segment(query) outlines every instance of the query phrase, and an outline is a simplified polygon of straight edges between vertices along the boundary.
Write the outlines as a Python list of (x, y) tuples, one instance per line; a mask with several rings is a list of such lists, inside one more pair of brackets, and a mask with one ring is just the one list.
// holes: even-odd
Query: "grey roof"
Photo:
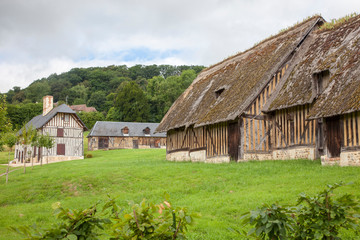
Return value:
[[(36, 129), (38, 129), (45, 125), (48, 121), (49, 121), (58, 113), (67, 113), (74, 114), (76, 118), (80, 121), (86, 131), (87, 129), (85, 125), (77, 115), (75, 111), (73, 111), (70, 107), (65, 104), (63, 104), (59, 106), (54, 108), (44, 116), (41, 114), (31, 119), (25, 126), (27, 128), (31, 126)], [(20, 129), (19, 134), (21, 134), (21, 130)]]
[[(92, 129), (88, 135), (88, 137), (97, 136), (107, 136), (116, 137), (123, 136), (125, 135), (121, 132), (124, 127), (128, 127), (129, 131), (129, 136), (138, 137), (166, 137), (166, 133), (154, 133), (156, 128), (158, 127), (159, 123), (148, 123), (126, 122), (117, 122), (101, 121), (97, 121)], [(150, 129), (150, 136), (145, 136), (145, 133), (142, 131), (147, 127), (151, 128)]]

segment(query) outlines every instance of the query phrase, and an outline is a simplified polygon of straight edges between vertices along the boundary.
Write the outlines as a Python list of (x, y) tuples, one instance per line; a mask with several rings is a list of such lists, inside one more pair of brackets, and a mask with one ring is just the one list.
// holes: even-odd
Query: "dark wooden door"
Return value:
[(99, 137), (98, 148), (101, 149), (107, 149), (109, 145), (109, 138), (107, 137)]
[(65, 155), (65, 144), (57, 144), (57, 155)]
[(229, 123), (228, 130), (228, 150), (230, 158), (233, 161), (237, 161), (238, 159), (239, 145), (240, 139), (240, 135), (239, 126), (237, 122), (235, 123)]
[(326, 136), (327, 148), (330, 155), (330, 157), (340, 157), (341, 147), (341, 138), (340, 117), (331, 117), (326, 119)]
[(133, 140), (133, 147), (134, 149), (138, 149), (138, 140)]

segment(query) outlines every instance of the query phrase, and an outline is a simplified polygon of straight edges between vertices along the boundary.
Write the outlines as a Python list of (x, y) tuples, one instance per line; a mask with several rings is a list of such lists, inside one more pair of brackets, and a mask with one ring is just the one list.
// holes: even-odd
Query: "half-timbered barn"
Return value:
[(278, 149), (289, 149), (281, 152), (296, 154), (296, 149), (302, 148), (302, 157), (315, 158), (322, 158), (322, 164), (360, 165), (360, 61), (360, 16), (356, 16), (341, 24), (336, 25), (330, 29), (324, 29), (314, 32), (310, 37), (306, 39), (301, 52), (295, 59), (292, 69), (284, 77), (285, 81), (281, 83), (273, 99), (264, 110), (274, 117), (274, 121), (278, 127), (274, 133), (275, 142)]
[(92, 129), (88, 135), (88, 150), (109, 149), (150, 148), (165, 148), (166, 144), (166, 133), (154, 133), (155, 129), (158, 127), (159, 123), (146, 123), (124, 122), (97, 121)]
[[(347, 155), (357, 150), (359, 143), (358, 130), (360, 85), (359, 72), (359, 23), (358, 16), (341, 25), (328, 30), (318, 29), (326, 21), (319, 16), (315, 16), (295, 26), (265, 40), (247, 51), (240, 53), (202, 71), (189, 87), (175, 102), (164, 117), (156, 131), (167, 131), (167, 160), (185, 160), (209, 162), (220, 162), (275, 159), (315, 159), (323, 156), (329, 159)], [(353, 157), (348, 157), (342, 165), (351, 164)]]
[(35, 117), (26, 124), (26, 128), (31, 127), (36, 129), (38, 133), (44, 135), (49, 134), (54, 140), (54, 146), (50, 149), (27, 146), (27, 150), (30, 155), (24, 153), (25, 146), (18, 142), (15, 147), (15, 160), (19, 163), (25, 161), (25, 156), (30, 156), (40, 162), (41, 157), (45, 157), (48, 162), (71, 160), (78, 159), (84, 159), (83, 131), (87, 129), (85, 125), (77, 115), (76, 112), (71, 109), (65, 104), (53, 108), (53, 96), (45, 96), (43, 99), (43, 113)]

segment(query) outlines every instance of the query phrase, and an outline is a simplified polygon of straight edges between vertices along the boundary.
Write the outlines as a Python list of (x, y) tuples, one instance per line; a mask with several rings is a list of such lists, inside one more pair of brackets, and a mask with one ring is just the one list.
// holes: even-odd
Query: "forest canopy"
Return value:
[(46, 95), (52, 95), (54, 98), (54, 103), (64, 103), (71, 105), (86, 104), (97, 109), (98, 113), (83, 114), (83, 120), (89, 129), (98, 120), (121, 121), (152, 122), (160, 122), (162, 118), (173, 103), (179, 96), (205, 67), (203, 66), (188, 66), (184, 65), (180, 66), (164, 65), (137, 65), (130, 67), (123, 65), (118, 66), (113, 65), (105, 67), (75, 68), (67, 72), (59, 74), (52, 74), (45, 78), (39, 79), (30, 84), (27, 88), (22, 89), (19, 87), (15, 86), (5, 94), (8, 108), (8, 115), (14, 129), (19, 128), (33, 117), (40, 114), (42, 110), (42, 97)]

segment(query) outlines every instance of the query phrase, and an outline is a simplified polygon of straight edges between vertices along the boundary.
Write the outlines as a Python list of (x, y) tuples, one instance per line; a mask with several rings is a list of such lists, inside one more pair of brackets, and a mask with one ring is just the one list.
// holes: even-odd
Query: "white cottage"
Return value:
[[(30, 120), (26, 125), (27, 128), (31, 126), (34, 128), (41, 134), (49, 134), (55, 141), (54, 147), (48, 150), (44, 148), (27, 146), (27, 151), (31, 152), (31, 156), (36, 159), (35, 161), (39, 162), (42, 156), (47, 158), (49, 162), (71, 160), (84, 158), (83, 132), (87, 129), (85, 125), (73, 110), (65, 104), (63, 104), (53, 109), (53, 96), (45, 96), (43, 99), (43, 113)], [(23, 163), (25, 156), (25, 146), (18, 142), (15, 147), (15, 159), (17, 163)]]

